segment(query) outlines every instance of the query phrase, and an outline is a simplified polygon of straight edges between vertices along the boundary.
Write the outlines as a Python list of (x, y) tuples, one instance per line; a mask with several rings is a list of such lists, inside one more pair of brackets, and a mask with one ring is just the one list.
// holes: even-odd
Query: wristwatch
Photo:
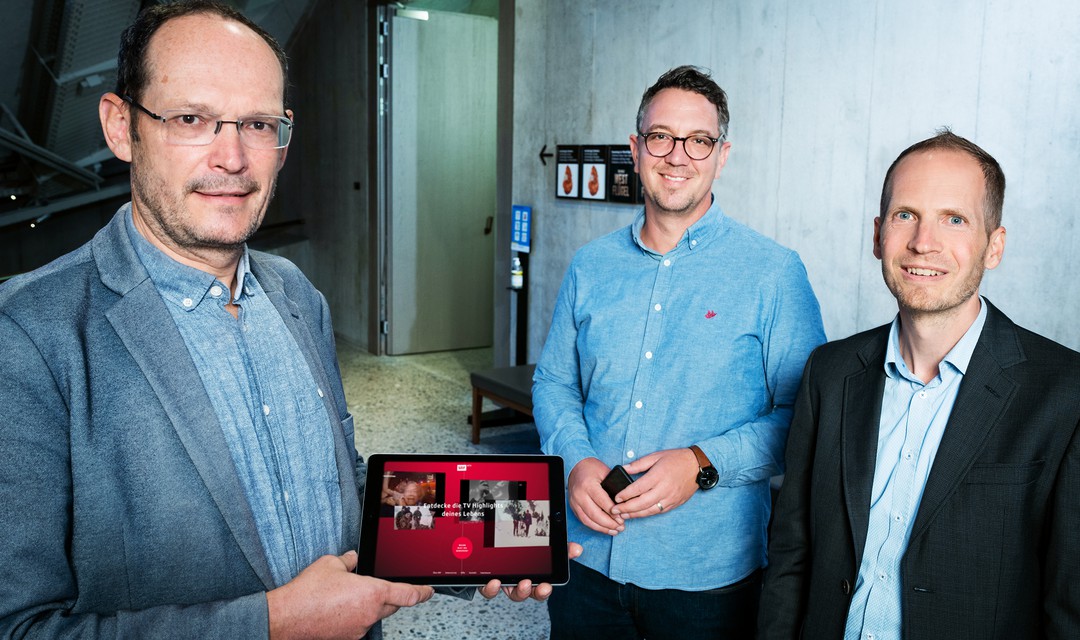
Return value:
[(717, 485), (719, 480), (719, 476), (718, 472), (706, 455), (696, 444), (690, 447), (695, 455), (699, 466), (699, 471), (697, 477), (697, 482), (700, 489), (705, 490), (711, 489)]

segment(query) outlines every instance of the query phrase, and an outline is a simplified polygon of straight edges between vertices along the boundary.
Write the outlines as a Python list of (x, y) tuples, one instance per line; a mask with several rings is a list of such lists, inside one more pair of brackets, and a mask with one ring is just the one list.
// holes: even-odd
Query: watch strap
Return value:
[(696, 459), (700, 469), (703, 469), (714, 466), (704, 452), (695, 444), (690, 447), (691, 451), (695, 454)]

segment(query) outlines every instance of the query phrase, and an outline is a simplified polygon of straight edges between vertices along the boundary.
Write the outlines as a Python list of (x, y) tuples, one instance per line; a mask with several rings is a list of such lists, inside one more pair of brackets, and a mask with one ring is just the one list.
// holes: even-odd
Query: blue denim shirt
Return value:
[(587, 244), (573, 259), (559, 293), (550, 331), (534, 376), (534, 414), (544, 452), (563, 456), (567, 473), (585, 457), (595, 457), (612, 467), (655, 451), (699, 445), (720, 473), (719, 487), (697, 493), (684, 505), (655, 516), (629, 521), (624, 532), (613, 537), (587, 529), (569, 509), (569, 538), (586, 547), (580, 561), (617, 581), (652, 588), (707, 590), (736, 582), (766, 564), (766, 530), (770, 507), (769, 477), (783, 472), (782, 456), (802, 369), (811, 350), (825, 341), (819, 308), (798, 255), (725, 216), (716, 202), (669, 253), (660, 256), (640, 242), (644, 211), (632, 225)]
[(941, 361), (938, 375), (926, 385), (908, 369), (900, 351), (899, 335), (900, 321), (899, 316), (892, 322), (885, 360), (885, 380), (867, 534), (845, 632), (845, 640), (899, 640), (902, 636), (901, 564), (929, 475), (961, 384), (986, 320), (987, 304), (981, 304), (980, 313), (965, 334)]
[(238, 269), (235, 302), (240, 308), (238, 320), (225, 309), (230, 290), (212, 275), (174, 261), (148, 242), (134, 227), (129, 210), (126, 216), (128, 233), (139, 256), (178, 327), (221, 424), (240, 482), (246, 493), (275, 582), (280, 587), (321, 555), (337, 553), (342, 535), (342, 509), (331, 423), (322, 400), (324, 390), (319, 388), (289, 330), (249, 269), (246, 248)]

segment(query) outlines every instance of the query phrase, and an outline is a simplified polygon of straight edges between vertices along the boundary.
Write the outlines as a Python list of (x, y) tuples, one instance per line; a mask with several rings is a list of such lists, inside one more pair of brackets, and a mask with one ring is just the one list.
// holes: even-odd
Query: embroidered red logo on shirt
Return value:
[(710, 310), (705, 314), (705, 318), (709, 319), (713, 318), (717, 315), (714, 311)]

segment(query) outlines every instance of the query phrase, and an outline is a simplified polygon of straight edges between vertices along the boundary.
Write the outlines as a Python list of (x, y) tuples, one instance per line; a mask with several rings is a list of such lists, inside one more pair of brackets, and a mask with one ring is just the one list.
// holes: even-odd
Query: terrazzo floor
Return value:
[[(540, 447), (532, 423), (484, 429), (479, 446), (470, 442), (470, 427), (466, 421), (471, 411), (471, 389), (468, 372), (492, 367), (491, 349), (483, 349), (402, 356), (376, 356), (346, 344), (338, 344), (338, 351), (346, 397), (357, 425), (356, 436), (357, 449), (362, 454), (400, 452), (461, 453), (537, 453)], [(548, 637), (549, 623), (545, 604), (533, 601), (514, 603), (502, 595), (490, 602), (478, 596), (472, 601), (437, 595), (426, 603), (399, 611), (384, 622), (385, 639), (539, 640)], [(485, 410), (496, 408), (488, 403)]]

